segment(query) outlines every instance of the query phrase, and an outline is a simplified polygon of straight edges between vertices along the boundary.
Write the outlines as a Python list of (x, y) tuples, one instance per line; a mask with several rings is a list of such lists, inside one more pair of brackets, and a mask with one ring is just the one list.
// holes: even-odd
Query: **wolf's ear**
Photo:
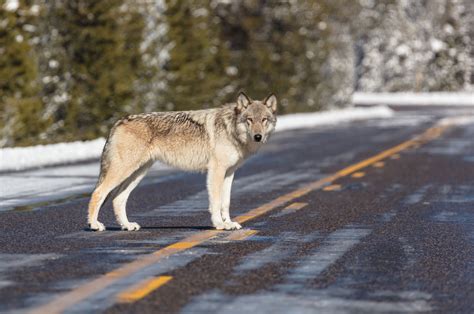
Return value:
[(251, 102), (250, 98), (243, 92), (240, 92), (237, 99), (237, 105), (236, 109), (237, 113), (239, 113), (246, 109), (250, 104)]
[(275, 113), (277, 109), (277, 100), (276, 96), (272, 93), (266, 97), (264, 101), (264, 103), (268, 108), (272, 110), (273, 113)]

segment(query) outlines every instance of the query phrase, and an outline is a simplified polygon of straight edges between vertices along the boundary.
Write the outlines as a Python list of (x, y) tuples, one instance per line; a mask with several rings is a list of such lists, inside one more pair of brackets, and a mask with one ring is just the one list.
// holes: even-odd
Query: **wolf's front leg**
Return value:
[(241, 229), (242, 227), (240, 224), (231, 220), (229, 210), (230, 206), (231, 194), (231, 189), (233, 181), (234, 173), (233, 170), (231, 173), (227, 173), (224, 179), (222, 196), (222, 200), (221, 215), (224, 222), (225, 229), (228, 230), (237, 229)]
[(209, 210), (211, 214), (211, 220), (214, 227), (219, 230), (225, 229), (225, 225), (221, 215), (222, 193), (222, 186), (224, 181), (225, 173), (225, 169), (217, 165), (217, 163), (213, 163), (215, 164), (211, 164), (208, 170), (207, 183), (208, 192), (209, 196)]

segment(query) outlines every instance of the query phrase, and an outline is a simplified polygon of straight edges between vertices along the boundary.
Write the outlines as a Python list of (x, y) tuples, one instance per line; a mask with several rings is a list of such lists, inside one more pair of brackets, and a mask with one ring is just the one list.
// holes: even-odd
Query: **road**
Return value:
[(204, 175), (158, 169), (132, 193), (128, 206), (129, 217), (143, 226), (139, 232), (121, 232), (114, 220), (110, 203), (102, 209), (101, 220), (109, 229), (103, 233), (85, 230), (86, 207), (97, 169), (97, 163), (0, 175), (2, 186), (34, 180), (49, 192), (40, 195), (33, 189), (2, 195), (0, 239), (0, 312), (10, 313), (218, 313), (362, 313), (405, 312), (472, 313), (474, 307), (474, 110), (465, 108), (451, 109), (420, 108), (398, 111), (394, 118), (349, 123), (336, 126), (287, 131), (276, 134), (264, 149), (245, 164), (237, 173), (233, 189), (231, 213), (245, 228), (238, 231), (214, 231), (209, 226)]

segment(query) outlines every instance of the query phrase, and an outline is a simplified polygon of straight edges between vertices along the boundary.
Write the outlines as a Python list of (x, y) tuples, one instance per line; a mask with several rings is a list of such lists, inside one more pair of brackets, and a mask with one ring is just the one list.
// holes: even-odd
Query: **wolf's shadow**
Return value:
[[(140, 230), (176, 230), (180, 229), (187, 230), (215, 230), (215, 228), (210, 226), (186, 226), (182, 225), (184, 226), (159, 226), (155, 227), (149, 226), (141, 226)], [(123, 231), (123, 230), (119, 227), (106, 227), (106, 231), (115, 231), (113, 232)], [(96, 232), (96, 231), (89, 228), (85, 228), (82, 230), (89, 232)], [(125, 232), (130, 232), (128, 231), (124, 231)]]

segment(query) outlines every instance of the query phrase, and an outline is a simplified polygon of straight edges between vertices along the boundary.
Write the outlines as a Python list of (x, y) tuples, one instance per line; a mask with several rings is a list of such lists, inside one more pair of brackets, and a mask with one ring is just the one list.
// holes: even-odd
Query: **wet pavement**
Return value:
[[(39, 192), (2, 194), (0, 240), (0, 312), (73, 313), (175, 313), (257, 312), (262, 313), (357, 313), (407, 312), (472, 313), (474, 309), (474, 121), (474, 111), (469, 109), (441, 110), (413, 108), (409, 111), (400, 110), (394, 118), (278, 133), (262, 151), (251, 159), (237, 172), (233, 188), (231, 214), (243, 223), (244, 229), (237, 231), (213, 231), (209, 226), (204, 175), (158, 169), (132, 193), (128, 206), (129, 220), (139, 222), (143, 228), (138, 232), (121, 232), (114, 220), (110, 203), (101, 210), (101, 220), (109, 229), (101, 233), (87, 231), (85, 227), (88, 192), (93, 188), (96, 163), (2, 175), (0, 181), (13, 183), (12, 177), (64, 176), (68, 178), (67, 188), (55, 180), (48, 189), (48, 181), (37, 181), (43, 186)], [(445, 119), (460, 116), (469, 119)]]

